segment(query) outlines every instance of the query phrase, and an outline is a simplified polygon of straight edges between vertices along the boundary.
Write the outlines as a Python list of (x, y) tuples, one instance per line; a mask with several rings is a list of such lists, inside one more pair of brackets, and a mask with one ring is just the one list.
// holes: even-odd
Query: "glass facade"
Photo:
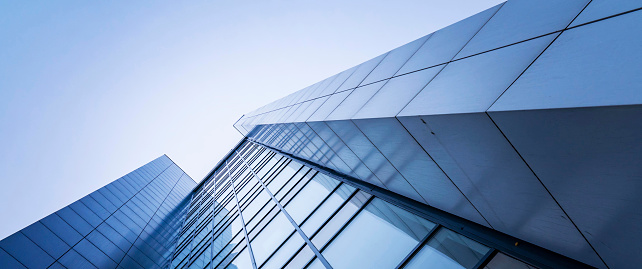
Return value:
[(0, 241), (0, 268), (167, 268), (170, 264), (180, 229), (189, 206), (189, 194), (196, 183), (166, 156), (161, 156), (153, 161), (95, 191), (66, 207), (61, 209)]
[(318, 169), (251, 141), (243, 141), (201, 184), (195, 191), (172, 259), (171, 268), (236, 268), (240, 269), (271, 268), (487, 268), (537, 268), (456, 232), (437, 222), (432, 221), (374, 195), (372, 191), (354, 186), (340, 176)]
[(642, 118), (640, 33), (642, 4), (633, 1), (575, 0), (510, 0), (383, 54), (242, 116), (234, 126), (245, 136), (198, 185), (165, 155), (16, 233), (0, 242), (0, 268), (229, 268), (233, 269), (310, 268), (467, 268), (475, 269), (542, 268), (627, 268), (642, 262), (642, 216), (640, 191), (642, 124), (632, 119)]

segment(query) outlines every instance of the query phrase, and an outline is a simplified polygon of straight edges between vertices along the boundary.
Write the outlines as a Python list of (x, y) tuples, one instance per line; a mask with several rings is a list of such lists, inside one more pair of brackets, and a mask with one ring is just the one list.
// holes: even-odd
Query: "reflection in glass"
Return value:
[(238, 256), (225, 268), (228, 269), (252, 269), (253, 267), (248, 253), (248, 249), (246, 247), (242, 252), (238, 254)]
[(301, 227), (306, 235), (311, 236), (316, 232), (323, 223), (325, 221), (329, 218), (332, 213), (336, 211), (339, 207), (356, 189), (348, 185), (344, 184), (328, 198), (311, 216)]
[(324, 256), (335, 269), (350, 268), (395, 268), (435, 225), (428, 221), (379, 199), (375, 199), (360, 212), (348, 226), (337, 236), (323, 252)]
[(286, 242), (279, 249), (260, 269), (277, 269), (282, 267), (284, 263), (288, 261), (294, 254), (304, 243), (304, 241), (298, 233), (294, 232)]
[(490, 249), (483, 245), (447, 229), (441, 228), (413, 258), (404, 268), (444, 268), (448, 269), (473, 268), (477, 263)]
[(281, 212), (253, 239), (251, 243), (256, 265), (261, 265), (276, 249), (294, 230), (294, 226), (289, 221), (283, 213)]
[(317, 207), (330, 192), (338, 185), (337, 181), (321, 174), (317, 174), (285, 207), (286, 210), (295, 221), (299, 224), (311, 213), (313, 209)]
[(532, 266), (517, 260), (502, 253), (497, 253), (493, 259), (483, 268), (488, 269), (536, 269), (537, 267)]

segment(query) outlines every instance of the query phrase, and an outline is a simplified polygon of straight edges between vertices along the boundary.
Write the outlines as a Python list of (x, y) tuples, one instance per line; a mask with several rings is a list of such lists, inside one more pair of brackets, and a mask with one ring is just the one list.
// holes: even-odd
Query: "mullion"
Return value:
[(438, 224), (436, 225), (435, 225), (413, 249), (400, 263), (396, 268), (396, 269), (400, 269), (407, 265), (407, 264), (423, 247), (430, 239), (435, 234), (438, 229), (442, 227), (442, 226)]

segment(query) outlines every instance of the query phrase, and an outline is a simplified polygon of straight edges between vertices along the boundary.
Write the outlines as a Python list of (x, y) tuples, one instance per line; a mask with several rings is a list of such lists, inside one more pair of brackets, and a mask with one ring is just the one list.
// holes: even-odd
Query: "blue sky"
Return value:
[(165, 153), (198, 182), (241, 137), (231, 125), (244, 113), (501, 2), (492, 0), (410, 1), (137, 1), (0, 1), (0, 220), (0, 239), (59, 209)]

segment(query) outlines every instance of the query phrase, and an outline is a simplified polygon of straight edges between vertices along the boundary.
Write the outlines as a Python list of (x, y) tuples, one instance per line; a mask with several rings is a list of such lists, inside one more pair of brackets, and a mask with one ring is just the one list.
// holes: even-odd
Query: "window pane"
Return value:
[(247, 248), (245, 248), (226, 268), (231, 269), (251, 269), (253, 268), (248, 252)]
[[(283, 268), (290, 269), (299, 269), (304, 267), (314, 256), (314, 254), (312, 250), (311, 250), (306, 244), (301, 251), (294, 257), (292, 261), (291, 261)], [(358, 268), (360, 267), (356, 267), (354, 268)]]
[(321, 174), (317, 174), (288, 204), (285, 208), (292, 218), (299, 224), (319, 205), (336, 186), (338, 183), (337, 181)]
[(426, 268), (428, 267), (453, 269), (460, 268), (473, 268), (477, 263), (490, 249), (483, 245), (447, 229), (442, 228), (437, 233), (412, 259), (405, 268)]
[(266, 226), (264, 230), (259, 233), (251, 242), (252, 248), (257, 265), (262, 264), (276, 249), (280, 244), (284, 242), (289, 235), (294, 231), (294, 227), (282, 212), (281, 212)]
[(305, 242), (297, 232), (293, 233), (285, 244), (263, 265), (261, 269), (277, 269), (282, 267), (284, 263), (290, 259), (294, 254)]
[(318, 229), (339, 207), (356, 189), (348, 185), (344, 184), (325, 201), (301, 227), (307, 236), (312, 236)]
[(436, 225), (379, 199), (374, 199), (331, 243), (327, 249), (323, 251), (323, 255), (335, 269), (350, 268), (395, 268), (429, 232)]
[(532, 266), (515, 259), (506, 255), (502, 253), (497, 253), (493, 259), (488, 263), (489, 264), (483, 268), (488, 269), (536, 269), (537, 267)]
[(301, 169), (301, 165), (295, 162), (291, 162), (270, 182), (269, 182), (267, 186), (270, 191), (275, 195), (280, 188), (297, 172), (300, 167)]

